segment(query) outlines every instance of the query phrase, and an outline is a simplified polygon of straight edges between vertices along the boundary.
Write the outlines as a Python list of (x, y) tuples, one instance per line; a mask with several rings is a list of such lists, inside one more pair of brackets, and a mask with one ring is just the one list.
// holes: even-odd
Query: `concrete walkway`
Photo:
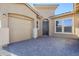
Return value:
[(6, 50), (17, 55), (22, 56), (73, 56), (71, 55), (75, 56), (75, 55), (79, 56), (79, 40), (71, 39), (56, 38), (47, 37), (44, 37), (42, 38), (41, 38), (29, 40), (19, 42), (8, 45), (8, 47), (4, 48)]
[(5, 50), (1, 48), (0, 49), (0, 56), (18, 56)]

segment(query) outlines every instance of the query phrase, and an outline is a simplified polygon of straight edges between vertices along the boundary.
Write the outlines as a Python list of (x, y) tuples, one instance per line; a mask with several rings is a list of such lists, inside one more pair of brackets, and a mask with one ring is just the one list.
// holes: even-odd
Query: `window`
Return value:
[(0, 29), (1, 27), (1, 19), (0, 21)]
[(56, 20), (56, 32), (67, 33), (72, 33), (72, 27), (73, 23), (72, 25), (72, 19), (66, 19), (64, 20)]

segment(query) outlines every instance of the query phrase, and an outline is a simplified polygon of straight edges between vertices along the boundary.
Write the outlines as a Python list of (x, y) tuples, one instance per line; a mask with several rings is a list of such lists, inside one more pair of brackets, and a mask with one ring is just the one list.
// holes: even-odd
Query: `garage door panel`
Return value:
[(15, 42), (25, 40), (33, 38), (32, 37), (33, 23), (34, 22), (28, 19), (26, 20), (18, 18), (10, 17), (9, 16), (9, 21), (10, 35), (10, 40), (11, 42)]

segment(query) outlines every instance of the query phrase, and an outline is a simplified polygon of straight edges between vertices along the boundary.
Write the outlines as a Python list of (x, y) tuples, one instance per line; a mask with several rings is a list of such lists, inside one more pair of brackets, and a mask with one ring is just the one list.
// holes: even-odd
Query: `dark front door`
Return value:
[(43, 35), (47, 35), (48, 37), (49, 33), (49, 21), (47, 19), (43, 21)]

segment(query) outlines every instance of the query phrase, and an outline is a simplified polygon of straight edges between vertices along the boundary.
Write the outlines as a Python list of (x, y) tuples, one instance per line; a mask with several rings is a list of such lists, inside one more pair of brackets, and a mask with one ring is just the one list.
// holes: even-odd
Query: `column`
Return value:
[(33, 38), (37, 38), (38, 36), (38, 32), (37, 23), (37, 19), (35, 17), (34, 21), (34, 25), (33, 28), (34, 26), (33, 31)]

